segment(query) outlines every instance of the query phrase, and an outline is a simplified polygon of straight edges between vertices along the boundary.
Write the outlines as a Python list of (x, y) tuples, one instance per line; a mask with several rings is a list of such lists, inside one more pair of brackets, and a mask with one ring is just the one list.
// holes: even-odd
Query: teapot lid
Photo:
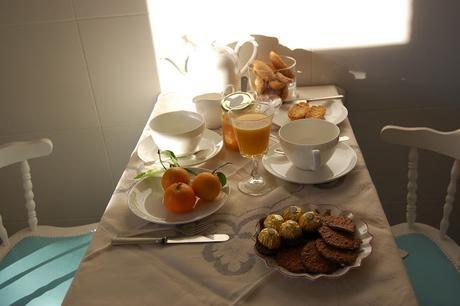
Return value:
[(224, 97), (221, 102), (222, 107), (225, 111), (236, 110), (240, 110), (244, 109), (250, 105), (253, 101), (254, 99), (252, 95), (246, 92), (236, 92), (229, 94)]

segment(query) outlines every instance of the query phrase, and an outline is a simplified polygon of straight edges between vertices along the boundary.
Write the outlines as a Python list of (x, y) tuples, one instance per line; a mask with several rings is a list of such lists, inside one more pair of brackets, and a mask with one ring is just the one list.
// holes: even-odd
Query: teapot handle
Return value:
[(257, 54), (258, 44), (255, 40), (254, 37), (250, 36), (248, 40), (242, 41), (238, 41), (235, 47), (235, 52), (239, 57), (239, 51), (242, 46), (246, 43), (251, 43), (253, 47), (253, 50), (251, 56), (241, 69), (240, 72), (241, 75), (245, 73), (247, 70), (249, 65), (255, 58)]

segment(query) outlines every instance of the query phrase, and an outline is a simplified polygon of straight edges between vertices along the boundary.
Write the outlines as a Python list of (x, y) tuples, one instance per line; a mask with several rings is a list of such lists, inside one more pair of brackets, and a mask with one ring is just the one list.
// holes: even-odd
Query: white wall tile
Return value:
[(85, 51), (95, 97), (102, 123), (104, 127), (127, 125), (144, 125), (153, 107), (156, 96), (159, 92), (159, 85), (157, 76), (151, 35), (147, 16), (130, 16), (79, 21), (83, 45)]
[(73, 20), (74, 18), (74, 14), (71, 0), (0, 0), (0, 27), (5, 25), (44, 22), (56, 21)]
[(97, 17), (120, 16), (138, 14), (147, 14), (147, 7), (146, 0), (73, 0), (75, 7), (76, 14), (77, 18), (90, 18)]
[(1, 103), (0, 120), (0, 135), (7, 135), (24, 133), (32, 131), (43, 131), (94, 127), (98, 126), (98, 120), (91, 94), (89, 81), (75, 22), (51, 23), (33, 24), (0, 28), (0, 99)]
[[(42, 225), (41, 216), (46, 220), (53, 220), (62, 225), (62, 220), (92, 220), (100, 218), (109, 200), (114, 187), (104, 151), (103, 141), (100, 130), (96, 128), (65, 131), (61, 132), (31, 133), (14, 136), (0, 137), (0, 143), (16, 140), (25, 140), (43, 137), (48, 137), (53, 141), (54, 149), (51, 155), (30, 161), (31, 171), (39, 222)], [(26, 220), (26, 216), (19, 166), (16, 164), (0, 170), (0, 176), (2, 200), (1, 212), (6, 225)]]
[(144, 126), (134, 126), (132, 127), (118, 127), (104, 128), (104, 132), (110, 165), (112, 170), (115, 182), (117, 182), (125, 169), (131, 155), (138, 141), (143, 130)]

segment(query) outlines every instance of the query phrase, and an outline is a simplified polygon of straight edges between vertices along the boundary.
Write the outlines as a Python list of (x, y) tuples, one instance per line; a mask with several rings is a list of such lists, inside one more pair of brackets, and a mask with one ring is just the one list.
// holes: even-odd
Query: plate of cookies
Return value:
[(320, 205), (306, 204), (299, 206), (289, 206), (280, 211), (272, 213), (259, 220), (256, 226), (256, 232), (254, 236), (255, 244), (255, 253), (264, 260), (267, 266), (278, 270), (285, 275), (293, 277), (300, 277), (315, 280), (321, 278), (338, 278), (347, 273), (350, 269), (359, 267), (362, 261), (372, 253), (371, 241), (373, 237), (369, 232), (367, 224), (362, 220), (354, 216), (351, 212), (345, 211), (331, 205)]
[(340, 100), (313, 101), (309, 102), (306, 100), (299, 100), (295, 102), (283, 104), (275, 113), (273, 119), (273, 123), (281, 127), (285, 124), (293, 120), (308, 119), (308, 118), (323, 119), (335, 124), (339, 124), (345, 120), (349, 114), (347, 109)]

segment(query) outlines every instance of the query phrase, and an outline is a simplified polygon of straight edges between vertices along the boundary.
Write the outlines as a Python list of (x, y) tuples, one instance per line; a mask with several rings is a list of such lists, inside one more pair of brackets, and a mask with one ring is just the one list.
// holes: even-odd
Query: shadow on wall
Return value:
[[(460, 42), (457, 38), (456, 29), (460, 27), (460, 21), (455, 14), (460, 8), (460, 2), (450, 1), (440, 2), (413, 1), (411, 33), (409, 43), (402, 45), (323, 50), (314, 50), (291, 49), (279, 44), (277, 38), (254, 35), (259, 44), (259, 59), (267, 60), (269, 51), (273, 50), (281, 54), (291, 56), (297, 59), (297, 70), (302, 71), (297, 80), (298, 85), (336, 84), (347, 92), (345, 102), (350, 112), (350, 119), (390, 223), (395, 224), (405, 221), (405, 199), (407, 179), (407, 150), (401, 147), (384, 144), (379, 138), (380, 129), (385, 125), (392, 124), (407, 126), (426, 126), (445, 131), (460, 128), (460, 102), (458, 96), (458, 81)], [(417, 220), (437, 227), (441, 219), (443, 205), (449, 177), (449, 172), (453, 161), (429, 152), (422, 152), (420, 157), (419, 182), (419, 195)], [(452, 224), (448, 234), (460, 243), (460, 224)], [(451, 217), (453, 221), (460, 212), (458, 196)], [(350, 71), (365, 72), (365, 79), (357, 79)], [(391, 16), (387, 19), (391, 22)]]

